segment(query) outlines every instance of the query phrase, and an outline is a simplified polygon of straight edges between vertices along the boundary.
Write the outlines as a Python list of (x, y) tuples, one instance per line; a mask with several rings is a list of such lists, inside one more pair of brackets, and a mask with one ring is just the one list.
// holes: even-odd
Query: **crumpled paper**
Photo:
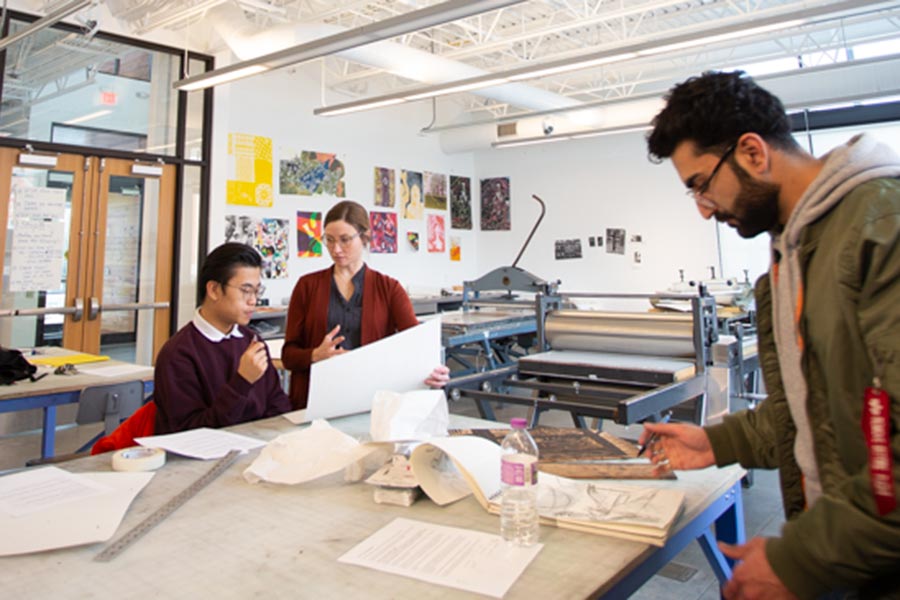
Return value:
[(308, 428), (279, 436), (267, 444), (256, 459), (243, 473), (245, 479), (252, 484), (261, 481), (284, 484), (297, 484), (309, 481), (346, 469), (345, 476), (348, 480), (359, 480), (368, 468), (376, 468), (386, 461), (393, 449), (393, 445), (377, 444), (362, 444), (354, 438), (334, 428), (326, 420), (315, 420)]

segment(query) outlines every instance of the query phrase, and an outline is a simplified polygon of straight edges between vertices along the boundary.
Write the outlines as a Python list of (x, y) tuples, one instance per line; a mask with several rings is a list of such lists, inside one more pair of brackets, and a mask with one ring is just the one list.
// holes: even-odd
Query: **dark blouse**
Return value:
[(362, 292), (366, 266), (361, 268), (351, 279), (354, 289), (353, 293), (349, 300), (342, 295), (333, 277), (331, 281), (331, 293), (329, 298), (328, 315), (328, 332), (338, 325), (342, 325), (339, 334), (346, 338), (339, 346), (348, 351), (359, 347), (361, 343), (362, 297)]

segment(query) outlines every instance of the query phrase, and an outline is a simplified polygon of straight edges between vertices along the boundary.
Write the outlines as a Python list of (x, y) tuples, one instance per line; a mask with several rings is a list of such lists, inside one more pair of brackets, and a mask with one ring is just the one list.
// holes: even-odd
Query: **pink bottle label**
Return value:
[(532, 456), (524, 457), (522, 455), (515, 455), (503, 458), (501, 464), (501, 479), (504, 484), (515, 486), (528, 486), (537, 484), (537, 463)]

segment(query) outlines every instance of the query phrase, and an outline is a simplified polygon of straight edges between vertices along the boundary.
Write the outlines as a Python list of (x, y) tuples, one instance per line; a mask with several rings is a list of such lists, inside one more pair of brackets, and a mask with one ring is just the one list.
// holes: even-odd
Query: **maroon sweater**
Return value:
[[(301, 277), (294, 288), (288, 310), (285, 338), (285, 343), (282, 350), (282, 362), (291, 372), (290, 396), (294, 409), (306, 408), (307, 404), (310, 371), (313, 350), (320, 345), (327, 332), (328, 310), (334, 266)], [(419, 324), (410, 299), (398, 281), (367, 266), (363, 283), (360, 339), (363, 346)]]
[(155, 424), (155, 434), (165, 434), (203, 427), (219, 428), (280, 414), (290, 410), (290, 401), (282, 389), (278, 375), (270, 360), (268, 370), (252, 385), (238, 374), (239, 359), (253, 340), (254, 333), (246, 327), (240, 327), (243, 338), (231, 337), (218, 342), (212, 342), (201, 334), (193, 324), (189, 323), (168, 340), (160, 351), (156, 361), (154, 381), (154, 400), (158, 407)]

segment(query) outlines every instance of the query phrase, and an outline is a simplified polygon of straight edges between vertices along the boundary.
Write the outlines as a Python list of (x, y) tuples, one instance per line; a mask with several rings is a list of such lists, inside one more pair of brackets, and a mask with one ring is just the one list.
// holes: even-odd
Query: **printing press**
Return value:
[[(530, 406), (532, 426), (537, 425), (541, 413), (551, 409), (569, 411), (576, 426), (586, 427), (585, 417), (610, 420), (623, 425), (658, 419), (663, 412), (675, 409), (677, 419), (703, 423), (722, 417), (735, 399), (754, 399), (758, 364), (752, 322), (738, 323), (731, 315), (725, 320), (718, 319), (716, 299), (701, 282), (694, 293), (630, 294), (558, 293), (557, 282), (552, 284), (514, 267), (502, 267), (477, 280), (477, 288), (488, 289), (499, 282), (517, 290), (533, 292), (533, 300), (507, 299), (511, 307), (527, 308), (535, 323), (536, 352), (519, 356), (517, 360), (453, 378), (447, 388), (451, 399), (472, 398), (484, 418), (493, 419), (492, 401)], [(685, 312), (615, 312), (573, 308), (575, 302), (587, 299), (648, 299), (683, 303), (691, 309)], [(730, 335), (719, 334), (725, 328)]]
[[(537, 426), (541, 413), (551, 409), (569, 411), (577, 427), (586, 427), (585, 417), (595, 417), (599, 428), (604, 418), (622, 425), (659, 419), (664, 411), (678, 408), (677, 418), (701, 424), (717, 419), (731, 410), (733, 401), (758, 401), (758, 364), (752, 311), (744, 312), (752, 297), (746, 271), (744, 283), (716, 278), (714, 268), (710, 282), (680, 280), (665, 293), (649, 295), (629, 294), (559, 293), (560, 281), (547, 281), (517, 266), (546, 212), (545, 202), (533, 194), (542, 211), (512, 265), (500, 267), (464, 285), (462, 309), (457, 313), (442, 313), (442, 331), (446, 362), (452, 368), (452, 378), (446, 389), (451, 400), (473, 398), (483, 418), (495, 420), (491, 401), (531, 406), (531, 426)], [(657, 312), (618, 312), (578, 309), (575, 302), (587, 299), (647, 299)], [(730, 314), (722, 319), (717, 314), (717, 304), (729, 305)]]

